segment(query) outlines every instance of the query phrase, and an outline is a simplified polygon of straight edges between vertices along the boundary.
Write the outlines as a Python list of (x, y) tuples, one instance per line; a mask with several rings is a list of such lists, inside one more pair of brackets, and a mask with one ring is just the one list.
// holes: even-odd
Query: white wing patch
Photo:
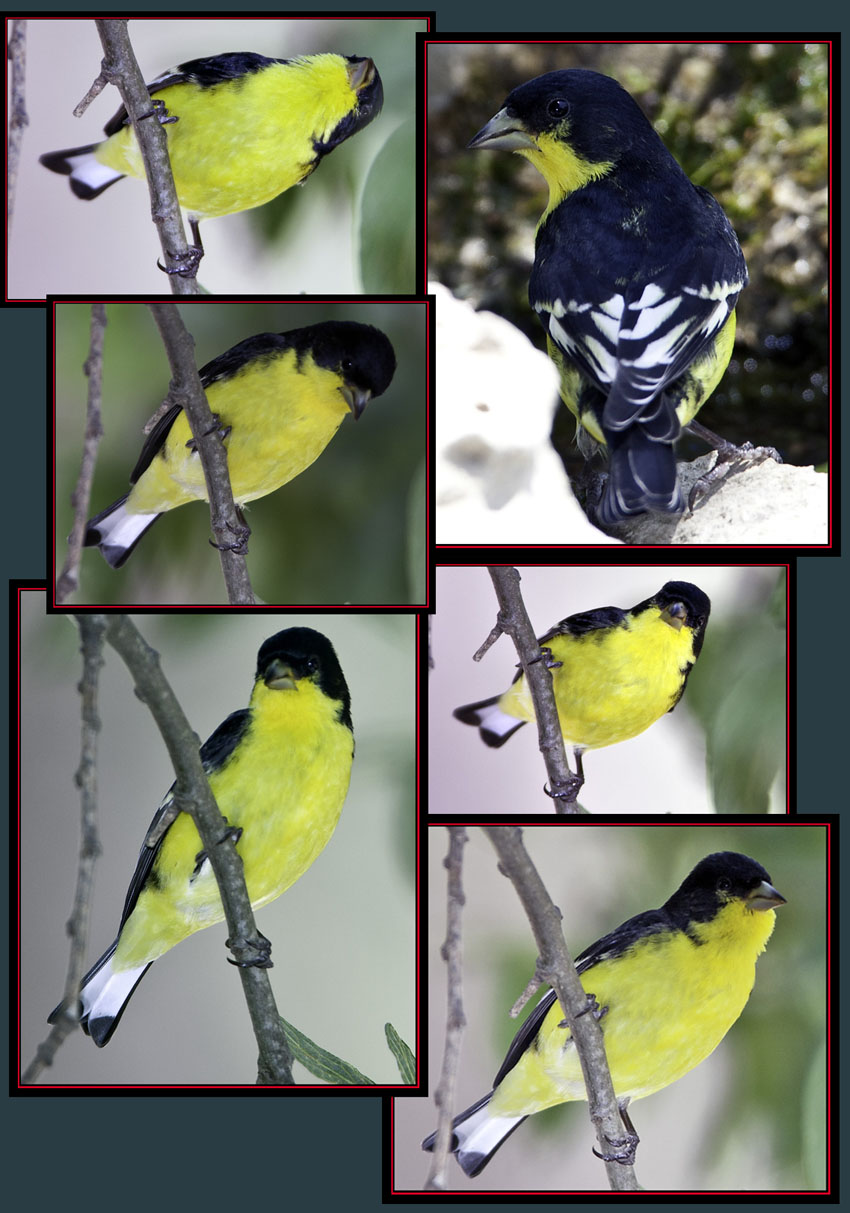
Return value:
[(640, 409), (668, 383), (682, 374), (694, 357), (691, 352), (705, 347), (724, 326), (743, 283), (722, 281), (696, 288), (683, 287), (681, 292), (671, 296), (658, 283), (646, 283), (637, 299), (627, 302), (622, 294), (615, 294), (599, 304), (557, 298), (551, 303), (538, 303), (537, 311), (547, 316), (550, 338), (569, 356), (579, 360), (602, 386), (617, 384), (627, 399)]

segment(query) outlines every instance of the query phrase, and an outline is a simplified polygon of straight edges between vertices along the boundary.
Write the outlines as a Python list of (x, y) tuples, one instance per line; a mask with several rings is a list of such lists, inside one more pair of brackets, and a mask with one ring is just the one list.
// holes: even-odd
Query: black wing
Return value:
[[(208, 776), (222, 767), (246, 733), (250, 725), (251, 709), (241, 709), (229, 716), (214, 732), (201, 748), (200, 754), (204, 768)], [(118, 934), (134, 910), (139, 897), (149, 878), (158, 854), (168, 833), (169, 826), (153, 847), (142, 845), (136, 867), (126, 895)], [(176, 784), (173, 783), (156, 812), (147, 833), (151, 832), (171, 805)]]
[[(676, 929), (665, 909), (644, 912), (628, 920), (619, 927), (584, 950), (575, 960), (577, 971), (580, 975), (590, 970), (600, 962), (622, 954), (638, 940), (649, 935)], [(514, 1038), (493, 1084), (495, 1089), (508, 1072), (512, 1070), (536, 1038), (546, 1016), (556, 999), (555, 990), (550, 990), (541, 1000), (523, 1024)]]
[(555, 625), (537, 641), (541, 645), (559, 635), (583, 636), (593, 632), (624, 626), (628, 612), (616, 607), (601, 607), (587, 612), (577, 613), (566, 618)]
[(163, 448), (168, 435), (182, 408), (178, 405), (172, 405), (158, 421), (146, 438), (140, 455), (130, 477), (130, 483), (135, 484), (151, 464), (154, 458)]

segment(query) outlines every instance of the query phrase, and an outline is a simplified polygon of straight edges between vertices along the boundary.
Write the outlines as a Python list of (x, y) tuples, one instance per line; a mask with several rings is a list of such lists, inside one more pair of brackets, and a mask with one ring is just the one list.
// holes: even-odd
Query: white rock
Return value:
[(436, 296), (437, 387), (436, 418), (436, 539), (437, 544), (594, 543), (620, 543), (592, 527), (573, 496), (563, 467), (549, 440), (554, 409), (560, 408), (557, 373), (548, 356), (537, 350), (519, 330), (493, 313), (481, 312), (454, 298), (447, 289), (434, 283), (428, 290)]
[[(623, 526), (619, 532), (627, 544), (776, 544), (780, 545), (823, 544), (828, 543), (828, 476), (808, 467), (799, 467), (768, 460), (742, 471), (729, 473), (716, 489), (697, 502), (693, 513), (671, 518), (656, 514), (642, 516)], [(714, 452), (691, 462), (678, 464), (679, 477), (686, 499), (694, 482), (715, 464)]]

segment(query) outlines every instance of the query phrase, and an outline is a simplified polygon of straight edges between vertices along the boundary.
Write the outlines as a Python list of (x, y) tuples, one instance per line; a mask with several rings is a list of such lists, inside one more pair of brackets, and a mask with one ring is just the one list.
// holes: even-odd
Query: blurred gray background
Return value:
[[(274, 943), (271, 979), (281, 1014), (299, 1029), (379, 1083), (397, 1083), (400, 1075), (383, 1039), (388, 1020), (414, 1048), (415, 880), (414, 620), (406, 618), (293, 614), (250, 618), (183, 615), (134, 617), (143, 635), (160, 652), (164, 670), (198, 735), (204, 740), (230, 712), (248, 704), (260, 644), (279, 629), (303, 624), (325, 632), (334, 643), (351, 692), (356, 749), (351, 788), (336, 833), (321, 856), (295, 886), (258, 913), (258, 927)], [(48, 1030), (45, 1019), (62, 996), (69, 948), (64, 932), (75, 886), (79, 831), (79, 794), (72, 781), (79, 759), (78, 637), (72, 620), (44, 614), (43, 594), (24, 595), (22, 661), (22, 1055), (26, 1063)], [(236, 969), (226, 963), (224, 922), (192, 936), (156, 962), (137, 989), (111, 1043), (99, 1050), (81, 1032), (67, 1041), (41, 1083), (105, 1084), (255, 1083), (256, 1046)], [(92, 964), (113, 939), (141, 843), (157, 805), (173, 780), (167, 753), (146, 707), (136, 698), (124, 664), (107, 645), (100, 700), (99, 823), (103, 853), (97, 867), (88, 961)], [(317, 1082), (297, 1066), (297, 1082)]]

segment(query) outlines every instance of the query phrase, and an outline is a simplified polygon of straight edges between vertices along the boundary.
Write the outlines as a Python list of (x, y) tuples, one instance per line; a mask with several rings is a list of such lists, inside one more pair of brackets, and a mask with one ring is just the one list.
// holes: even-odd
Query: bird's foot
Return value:
[(696, 481), (692, 487), (688, 499), (688, 508), (691, 513), (701, 497), (730, 474), (735, 474), (747, 468), (755, 466), (769, 459), (782, 464), (782, 457), (775, 448), (768, 446), (755, 446), (749, 442), (737, 445), (723, 438), (696, 421), (692, 421), (687, 428), (716, 451), (717, 457), (714, 466)]
[(248, 940), (240, 937), (233, 940), (227, 939), (226, 946), (234, 953), (235, 959), (228, 957), (228, 962), (238, 967), (256, 967), (269, 968), (274, 966), (271, 960), (271, 942), (258, 932), (254, 940)]

